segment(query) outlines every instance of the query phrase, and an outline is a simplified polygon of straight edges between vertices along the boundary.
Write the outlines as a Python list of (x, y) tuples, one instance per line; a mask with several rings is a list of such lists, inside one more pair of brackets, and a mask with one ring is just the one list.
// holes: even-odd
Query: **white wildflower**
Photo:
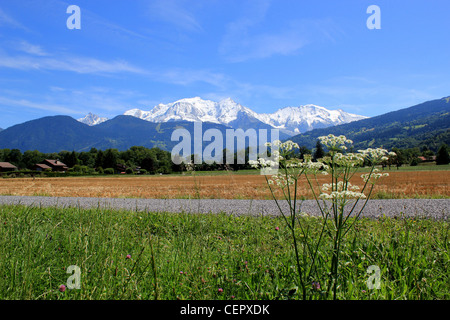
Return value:
[(362, 193), (347, 190), (345, 191), (334, 191), (329, 194), (325, 193), (320, 194), (319, 198), (326, 200), (338, 200), (359, 199), (365, 199), (366, 195)]
[(374, 169), (372, 172), (372, 174), (366, 173), (368, 174), (362, 174), (361, 177), (365, 183), (366, 182), (369, 181), (369, 183), (373, 184), (377, 183), (375, 182), (382, 177), (387, 177), (390, 175), (387, 173), (379, 173), (379, 171), (378, 169)]
[(342, 148), (344, 147), (346, 148), (345, 144), (353, 144), (353, 140), (347, 139), (344, 135), (336, 136), (330, 134), (328, 135), (319, 137), (320, 142), (326, 146), (331, 150), (338, 148)]

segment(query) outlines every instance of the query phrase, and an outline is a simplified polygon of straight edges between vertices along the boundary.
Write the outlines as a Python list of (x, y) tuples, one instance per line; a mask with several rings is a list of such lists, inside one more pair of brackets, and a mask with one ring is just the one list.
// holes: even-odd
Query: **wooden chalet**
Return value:
[[(44, 165), (50, 168), (54, 172), (65, 172), (69, 169), (67, 165), (58, 160), (53, 160), (47, 159), (38, 164), (39, 165)], [(45, 166), (44, 169), (46, 168)]]
[(18, 169), (17, 167), (12, 164), (8, 162), (0, 162), (0, 172), (4, 172), (17, 171)]
[(51, 167), (45, 164), (36, 164), (34, 168), (36, 172), (37, 171), (48, 171), (50, 170), (51, 172), (52, 168)]

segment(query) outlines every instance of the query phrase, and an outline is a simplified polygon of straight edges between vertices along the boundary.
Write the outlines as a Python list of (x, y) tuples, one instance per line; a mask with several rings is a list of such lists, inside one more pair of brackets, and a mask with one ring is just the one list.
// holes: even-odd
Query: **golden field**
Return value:
[[(70, 197), (98, 197), (121, 198), (188, 198), (231, 199), (271, 199), (271, 195), (266, 183), (265, 177), (260, 175), (246, 175), (229, 173), (220, 175), (194, 175), (190, 174), (182, 175), (152, 176), (120, 176), (45, 178), (20, 178), (0, 179), (0, 195), (39, 196)], [(450, 171), (390, 171), (389, 176), (381, 179), (376, 185), (372, 198), (382, 197), (393, 198), (410, 198), (449, 197)], [(302, 180), (297, 197), (312, 198), (312, 194), (306, 182)], [(357, 173), (352, 180), (352, 184), (363, 186), (361, 174)], [(318, 176), (318, 184), (330, 183), (328, 176)], [(282, 196), (278, 192), (276, 196)]]

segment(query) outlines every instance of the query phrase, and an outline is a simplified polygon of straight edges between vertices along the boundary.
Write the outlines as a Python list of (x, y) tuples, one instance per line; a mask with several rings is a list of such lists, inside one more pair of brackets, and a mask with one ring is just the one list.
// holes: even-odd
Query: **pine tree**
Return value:
[(321, 144), (319, 140), (317, 140), (316, 145), (316, 149), (314, 153), (314, 159), (317, 160), (324, 157), (325, 155), (325, 153)]
[(449, 164), (450, 162), (450, 156), (448, 150), (448, 148), (446, 144), (442, 144), (437, 153), (436, 160), (436, 164), (438, 165), (442, 165)]
[(104, 168), (104, 154), (102, 150), (99, 150), (97, 154), (96, 153), (95, 163), (95, 167), (98, 168)]
[(65, 161), (65, 162), (68, 167), (71, 168), (78, 164), (79, 163), (78, 158), (75, 152), (76, 151), (71, 151), (73, 152), (69, 154)]

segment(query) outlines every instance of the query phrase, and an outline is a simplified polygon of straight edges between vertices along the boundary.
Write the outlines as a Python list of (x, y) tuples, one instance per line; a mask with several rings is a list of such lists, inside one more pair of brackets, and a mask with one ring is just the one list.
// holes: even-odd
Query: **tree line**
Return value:
[(36, 164), (40, 163), (46, 159), (59, 160), (68, 166), (72, 172), (89, 173), (97, 172), (100, 173), (111, 173), (115, 173), (118, 166), (134, 171), (139, 168), (145, 173), (169, 173), (182, 169), (172, 164), (170, 152), (165, 151), (158, 148), (149, 149), (144, 147), (132, 147), (125, 151), (120, 151), (116, 149), (98, 150), (94, 148), (87, 152), (65, 151), (61, 151), (57, 153), (43, 153), (37, 150), (21, 152), (19, 149), (4, 149), (0, 150), (0, 161), (12, 163), (21, 170), (33, 170)]
[[(435, 161), (437, 165), (444, 165), (450, 163), (450, 149), (444, 142), (439, 148), (436, 153), (426, 146), (410, 148), (402, 148), (404, 149), (394, 147), (391, 151), (396, 153), (396, 156), (390, 158), (381, 165), (386, 166), (396, 166), (397, 168), (403, 165), (407, 165), (414, 166), (418, 165), (421, 161)], [(317, 159), (321, 158), (327, 154), (323, 149), (319, 141), (317, 141), (315, 150), (313, 154), (313, 159)], [(311, 153), (311, 151), (307, 149), (306, 153)], [(421, 156), (424, 160), (420, 160)], [(351, 149), (350, 152), (354, 152)]]
[[(46, 159), (57, 159), (66, 164), (71, 172), (84, 174), (103, 173), (109, 174), (116, 173), (118, 166), (128, 173), (155, 174), (165, 174), (186, 171), (186, 164), (175, 165), (172, 161), (170, 152), (157, 148), (150, 149), (142, 146), (135, 146), (125, 151), (120, 151), (116, 149), (98, 150), (94, 148), (87, 152), (63, 151), (56, 153), (42, 153), (36, 150), (22, 152), (17, 149), (0, 149), (0, 162), (8, 162), (13, 164), (21, 170), (34, 170), (35, 165)], [(404, 149), (394, 148), (390, 150), (398, 155), (390, 158), (384, 165), (389, 166), (416, 165), (420, 162), (419, 157), (423, 157), (430, 161), (434, 160), (438, 164), (450, 164), (449, 147), (443, 143), (436, 153), (426, 147), (418, 148), (419, 147)], [(245, 149), (245, 163), (240, 165), (236, 159), (239, 155), (235, 153), (235, 164), (219, 164), (215, 163), (209, 164), (204, 162), (194, 165), (194, 170), (199, 171), (228, 170), (242, 170), (251, 168), (248, 164), (249, 148)], [(305, 155), (311, 155), (313, 160), (321, 158), (327, 154), (318, 140), (316, 147), (312, 150), (302, 146), (293, 156), (303, 159)], [(193, 162), (196, 156), (192, 155), (191, 161)], [(226, 148), (223, 153), (225, 159)]]
[[(65, 151), (61, 151), (57, 153), (43, 153), (37, 150), (21, 152), (19, 149), (0, 149), (0, 162), (8, 162), (16, 166), (21, 171), (33, 171), (38, 163), (42, 162), (46, 159), (58, 160), (70, 167), (69, 172), (84, 174), (91, 174), (95, 173), (104, 174), (113, 174), (123, 171), (127, 173), (156, 174), (168, 174), (187, 170), (186, 164), (182, 163), (178, 165), (173, 163), (170, 152), (161, 149), (156, 147), (151, 149), (140, 146), (134, 146), (125, 151), (120, 151), (116, 149), (98, 150), (94, 148), (87, 152)], [(204, 161), (200, 164), (195, 164), (193, 169), (197, 171), (230, 170), (234, 170), (249, 169), (248, 160), (248, 149), (246, 153), (246, 164), (238, 164), (224, 165), (216, 163), (207, 163)], [(196, 155), (192, 155), (190, 161), (194, 163)], [(223, 152), (224, 158), (226, 153), (226, 148)], [(234, 155), (236, 160), (237, 154)]]

